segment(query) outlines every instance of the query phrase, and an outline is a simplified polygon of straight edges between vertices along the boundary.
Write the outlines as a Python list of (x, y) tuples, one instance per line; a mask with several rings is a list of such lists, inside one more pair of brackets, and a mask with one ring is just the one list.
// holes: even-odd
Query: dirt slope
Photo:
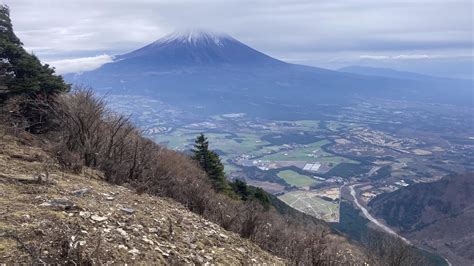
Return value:
[[(101, 173), (88, 169), (79, 174), (71, 174), (60, 170), (46, 153), (22, 138), (22, 143), (7, 135), (2, 136), (0, 131), (0, 263), (27, 262), (64, 263), (70, 261), (99, 263), (136, 263), (143, 262), (157, 264), (183, 263), (252, 264), (283, 264), (282, 260), (267, 253), (254, 244), (190, 212), (183, 206), (169, 199), (156, 197), (144, 194), (140, 195), (125, 187), (111, 185), (101, 180)], [(42, 182), (38, 182), (38, 177), (42, 177)]]

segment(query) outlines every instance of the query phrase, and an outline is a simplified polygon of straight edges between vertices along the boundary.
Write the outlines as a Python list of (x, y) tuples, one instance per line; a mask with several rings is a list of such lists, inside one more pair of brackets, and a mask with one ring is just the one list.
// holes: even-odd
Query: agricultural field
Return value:
[(299, 145), (283, 151), (261, 157), (260, 159), (264, 161), (292, 161), (311, 162), (315, 161), (322, 162), (330, 162), (335, 164), (344, 162), (349, 163), (358, 163), (349, 159), (333, 155), (322, 150), (322, 146), (331, 143), (327, 140), (322, 140), (317, 142), (306, 145)]
[(309, 215), (322, 219), (328, 222), (339, 222), (339, 205), (338, 201), (330, 201), (323, 199), (319, 196), (317, 192), (305, 191), (291, 191), (279, 197), (279, 198), (290, 206)]
[(302, 175), (292, 170), (284, 170), (279, 172), (278, 172), (277, 176), (283, 179), (287, 183), (290, 185), (298, 187), (308, 187), (318, 182), (314, 179), (306, 175)]
[(188, 151), (192, 149), (195, 139), (201, 132), (205, 134), (208, 139), (210, 148), (218, 152), (225, 166), (226, 173), (230, 174), (231, 173), (240, 170), (240, 169), (237, 165), (229, 163), (229, 161), (239, 156), (246, 155), (253, 157), (261, 156), (278, 151), (283, 147), (271, 145), (267, 142), (260, 139), (257, 135), (245, 133), (226, 133), (228, 132), (217, 133), (204, 130), (176, 129), (170, 133), (156, 135), (152, 138), (159, 143), (161, 143), (172, 149), (184, 151)]
[(158, 143), (163, 144), (172, 149), (179, 150), (183, 151), (191, 148), (194, 143), (194, 139), (197, 137), (200, 132), (198, 131), (193, 131), (185, 129), (174, 129), (171, 133), (163, 134), (157, 134), (152, 136), (153, 140)]

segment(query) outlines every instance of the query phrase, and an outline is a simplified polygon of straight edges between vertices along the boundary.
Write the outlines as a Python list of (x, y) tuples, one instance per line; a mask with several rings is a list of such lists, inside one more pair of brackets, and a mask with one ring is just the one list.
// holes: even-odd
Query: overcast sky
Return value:
[(252, 47), (277, 58), (291, 62), (333, 68), (356, 64), (389, 67), (437, 75), (467, 77), (472, 76), (473, 52), (473, 0), (264, 0), (113, 0), (0, 0), (10, 6), (15, 31), (22, 40), (28, 50), (33, 52), (43, 60), (55, 66), (60, 73), (90, 69), (111, 60), (111, 56), (128, 52), (145, 45), (177, 29), (200, 28), (227, 33)]

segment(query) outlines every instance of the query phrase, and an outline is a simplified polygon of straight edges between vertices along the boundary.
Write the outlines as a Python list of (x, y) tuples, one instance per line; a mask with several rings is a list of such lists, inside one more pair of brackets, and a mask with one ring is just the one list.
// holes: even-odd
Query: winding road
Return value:
[(352, 185), (350, 186), (349, 187), (351, 196), (353, 197), (354, 202), (357, 206), (363, 213), (365, 217), (376, 225), (384, 231), (399, 238), (408, 244), (412, 244), (407, 239), (401, 236), (394, 231), (392, 229), (381, 223), (369, 213), (367, 209), (358, 201), (354, 187), (356, 185)]
[[(349, 187), (351, 196), (353, 197), (354, 202), (359, 209), (361, 210), (365, 217), (373, 223), (384, 231), (395, 236), (399, 238), (406, 243), (412, 245), (410, 241), (398, 234), (390, 228), (385, 225), (381, 223), (369, 213), (367, 209), (358, 201), (354, 187), (356, 185), (350, 185)], [(452, 265), (447, 258), (441, 256), (446, 262), (449, 266), (453, 266)], [(429, 251), (423, 248), (419, 247), (417, 247), (419, 248), (427, 251)]]

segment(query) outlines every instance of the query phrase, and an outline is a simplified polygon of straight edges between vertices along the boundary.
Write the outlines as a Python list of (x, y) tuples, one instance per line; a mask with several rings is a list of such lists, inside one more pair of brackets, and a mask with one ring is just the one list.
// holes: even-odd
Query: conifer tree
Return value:
[(226, 180), (224, 171), (224, 167), (218, 155), (213, 151), (209, 149), (209, 143), (206, 137), (202, 133), (195, 139), (194, 149), (192, 150), (194, 154), (193, 159), (197, 161), (201, 167), (207, 174), (212, 183), (215, 190), (219, 192), (225, 192), (229, 191), (229, 185)]
[(224, 167), (218, 155), (213, 151), (209, 149), (209, 141), (202, 133), (196, 138), (193, 151), (193, 159), (197, 161), (201, 167), (207, 174), (215, 190), (226, 194), (235, 199), (239, 199), (245, 201), (258, 201), (267, 211), (271, 204), (268, 194), (263, 189), (247, 185), (246, 182), (238, 179), (229, 183), (225, 176)]
[(45, 64), (44, 66), (37, 57), (29, 53), (22, 47), (22, 43), (14, 33), (10, 17), (9, 7), (0, 4), (0, 107), (9, 102), (13, 110), (7, 110), (12, 113), (12, 117), (20, 118), (22, 124), (26, 130), (32, 133), (44, 133), (56, 126), (51, 110), (54, 103), (54, 95), (64, 92), (66, 92), (70, 89), (70, 85), (65, 83), (62, 77), (54, 74), (54, 69)]
[(249, 190), (249, 188), (245, 182), (239, 179), (236, 179), (230, 184), (234, 192), (239, 196), (241, 200), (246, 201), (251, 197), (251, 193)]
[(0, 104), (11, 96), (20, 95), (48, 97), (57, 93), (69, 91), (70, 86), (64, 82), (61, 76), (54, 75), (54, 69), (47, 64), (43, 65), (36, 56), (32, 55), (25, 51), (19, 38), (14, 34), (13, 27), (11, 22), (9, 8), (4, 5), (0, 5)]
[(267, 193), (261, 188), (247, 185), (247, 183), (246, 182), (239, 179), (237, 179), (230, 183), (230, 185), (233, 191), (241, 200), (246, 201), (251, 201), (253, 200), (259, 202), (264, 208), (264, 209), (268, 210), (271, 204), (270, 199)]

